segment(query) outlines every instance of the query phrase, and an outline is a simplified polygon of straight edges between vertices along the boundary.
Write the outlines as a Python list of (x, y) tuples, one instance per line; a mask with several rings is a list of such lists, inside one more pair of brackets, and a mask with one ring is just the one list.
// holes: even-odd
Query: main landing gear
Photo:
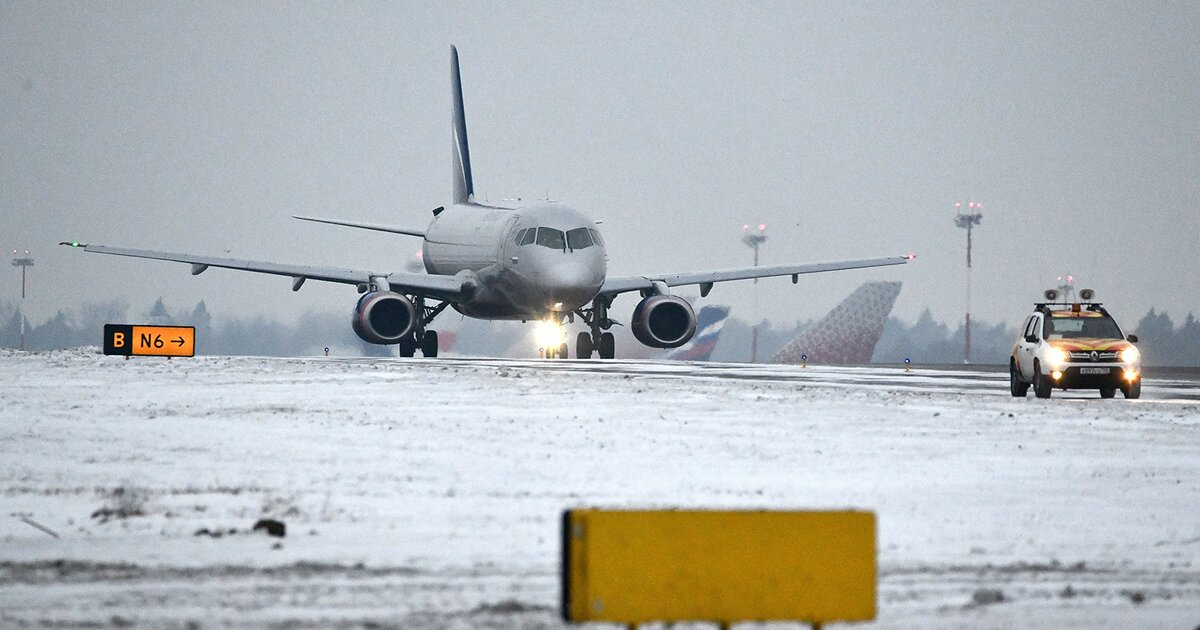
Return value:
[(433, 307), (427, 307), (423, 297), (414, 297), (412, 300), (420, 316), (419, 320), (413, 332), (398, 342), (398, 348), (399, 356), (410, 358), (414, 356), (418, 348), (425, 358), (434, 358), (438, 356), (438, 333), (433, 330), (425, 330), (427, 325), (450, 304), (447, 300)]
[(593, 301), (591, 309), (580, 309), (575, 311), (589, 328), (591, 332), (580, 332), (577, 337), (576, 345), (577, 357), (581, 359), (590, 359), (594, 351), (602, 359), (613, 359), (615, 355), (615, 340), (612, 332), (604, 332), (617, 323), (607, 317), (607, 311), (611, 303), (611, 297), (597, 296)]

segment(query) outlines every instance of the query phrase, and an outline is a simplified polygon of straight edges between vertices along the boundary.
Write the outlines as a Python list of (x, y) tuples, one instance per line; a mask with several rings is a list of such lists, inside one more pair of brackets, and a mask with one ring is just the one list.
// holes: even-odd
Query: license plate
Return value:
[(1079, 369), (1081, 374), (1089, 375), (1110, 374), (1110, 368), (1104, 367), (1083, 367)]

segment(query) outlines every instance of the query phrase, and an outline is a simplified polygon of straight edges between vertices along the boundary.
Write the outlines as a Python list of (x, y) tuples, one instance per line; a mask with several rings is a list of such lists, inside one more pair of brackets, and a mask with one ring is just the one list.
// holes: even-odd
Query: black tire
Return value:
[(1108, 386), (1104, 387), (1100, 387), (1099, 390), (1101, 398), (1106, 399), (1110, 399), (1115, 397), (1116, 392), (1117, 388), (1112, 386)]
[(580, 332), (577, 336), (577, 358), (582, 359), (590, 359), (594, 350), (592, 340), (590, 333), (584, 332)]
[(424, 357), (430, 358), (434, 358), (438, 356), (438, 335), (436, 331), (430, 330), (424, 333), (421, 345), (421, 350)]
[(1051, 397), (1052, 389), (1052, 385), (1050, 377), (1042, 374), (1040, 368), (1040, 364), (1035, 363), (1033, 388), (1037, 398), (1047, 399)]
[(1010, 392), (1013, 397), (1018, 397), (1022, 398), (1026, 397), (1030, 384), (1021, 381), (1020, 376), (1016, 368), (1015, 362), (1010, 362)]
[(615, 340), (613, 334), (608, 332), (606, 332), (601, 334), (597, 350), (601, 359), (613, 359), (615, 356)]
[(569, 358), (569, 348), (567, 343), (563, 342), (558, 348), (557, 353), (557, 358), (561, 359), (565, 359)]
[(411, 337), (406, 337), (398, 343), (398, 351), (400, 357), (410, 358), (415, 355), (416, 347), (415, 340)]
[(1122, 389), (1122, 392), (1126, 399), (1136, 399), (1140, 398), (1141, 388), (1141, 379), (1139, 378)]

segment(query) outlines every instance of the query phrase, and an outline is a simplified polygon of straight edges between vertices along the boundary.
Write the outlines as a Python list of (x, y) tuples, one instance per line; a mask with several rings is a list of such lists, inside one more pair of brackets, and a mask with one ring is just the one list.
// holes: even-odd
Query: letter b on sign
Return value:
[(128, 356), (132, 354), (131, 343), (137, 340), (133, 337), (132, 325), (119, 325), (109, 324), (104, 326), (104, 336), (103, 340), (104, 354), (109, 355), (121, 355)]

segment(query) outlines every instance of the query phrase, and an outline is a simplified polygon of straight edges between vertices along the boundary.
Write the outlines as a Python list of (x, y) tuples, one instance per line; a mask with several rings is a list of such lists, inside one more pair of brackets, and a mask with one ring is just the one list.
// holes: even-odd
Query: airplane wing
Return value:
[(82, 249), (87, 252), (188, 263), (192, 265), (192, 274), (197, 275), (212, 267), (224, 268), (292, 277), (294, 292), (308, 279), (358, 285), (372, 282), (372, 278), (384, 277), (393, 291), (412, 293), (444, 300), (461, 300), (475, 289), (474, 283), (455, 276), (402, 272), (382, 272), (267, 262), (135, 249), (71, 242), (64, 242), (60, 244)]
[(798, 276), (802, 274), (906, 264), (916, 257), (909, 255), (882, 258), (788, 265), (745, 267), (718, 270), (654, 275), (608, 277), (598, 293), (602, 295), (614, 295), (625, 292), (653, 289), (656, 283), (662, 283), (669, 287), (687, 285), (700, 285), (702, 297), (707, 295), (714, 283), (720, 282), (791, 275), (794, 283), (798, 282)]
[(393, 226), (381, 224), (350, 221), (330, 219), (324, 218), (293, 215), (293, 218), (300, 220), (355, 228), (401, 234), (422, 237), (425, 235), (425, 231), (420, 229), (398, 226)]

